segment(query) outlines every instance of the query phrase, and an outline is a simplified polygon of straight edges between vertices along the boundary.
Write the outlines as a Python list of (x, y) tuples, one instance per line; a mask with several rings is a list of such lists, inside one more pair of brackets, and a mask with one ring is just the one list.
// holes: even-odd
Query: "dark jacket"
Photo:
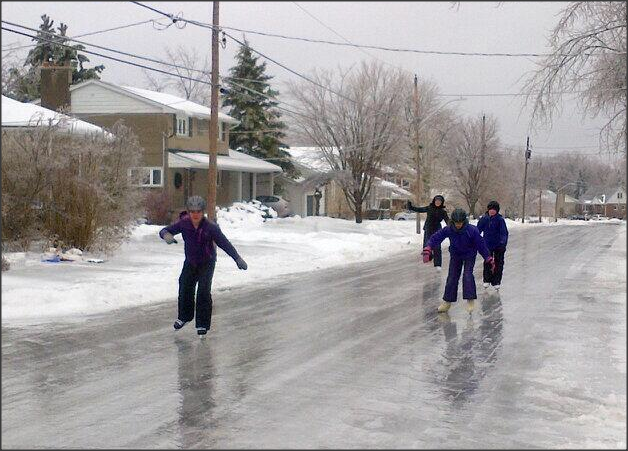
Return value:
[(444, 219), (445, 223), (449, 223), (449, 218), (443, 202), (438, 208), (435, 204), (436, 195), (432, 200), (430, 204), (424, 207), (416, 207), (408, 203), (408, 209), (412, 211), (423, 213), (428, 213), (423, 228), (427, 234), (432, 234), (442, 228), (441, 223)]
[(181, 215), (179, 221), (164, 228), (158, 234), (163, 240), (163, 236), (166, 232), (170, 232), (173, 236), (181, 233), (184, 240), (184, 248), (186, 261), (196, 266), (201, 265), (216, 259), (216, 249), (214, 243), (226, 252), (232, 259), (237, 260), (241, 257), (227, 238), (223, 234), (218, 224), (203, 217), (197, 229), (195, 229), (193, 224), (189, 215)]
[(432, 235), (427, 244), (432, 249), (441, 244), (446, 237), (450, 239), (449, 251), (451, 255), (463, 259), (474, 257), (478, 251), (485, 260), (491, 255), (477, 227), (467, 223), (458, 231), (454, 225), (449, 225), (438, 231)]
[(479, 220), (477, 226), (478, 230), (482, 233), (484, 239), (489, 250), (493, 250), (499, 248), (506, 248), (508, 240), (508, 232), (505, 220), (499, 213), (492, 217), (486, 212)]

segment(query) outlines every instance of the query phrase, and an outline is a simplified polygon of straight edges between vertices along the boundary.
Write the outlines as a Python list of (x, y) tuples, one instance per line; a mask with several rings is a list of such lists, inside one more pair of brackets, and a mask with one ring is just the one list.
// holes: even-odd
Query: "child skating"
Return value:
[(500, 207), (498, 201), (490, 201), (487, 206), (487, 212), (482, 216), (478, 222), (477, 227), (484, 239), (490, 254), (494, 258), (495, 264), (495, 270), (491, 271), (490, 265), (484, 264), (483, 277), (483, 285), (486, 289), (490, 284), (495, 290), (499, 290), (501, 283), (503, 271), (505, 253), (508, 240), (508, 232), (505, 220), (499, 213)]
[[(174, 324), (174, 330), (179, 329), (196, 317), (196, 327), (198, 335), (205, 335), (210, 328), (212, 309), (211, 287), (216, 261), (216, 244), (228, 254), (236, 263), (239, 269), (246, 270), (248, 265), (239, 255), (236, 250), (222, 232), (218, 224), (205, 218), (204, 213), (206, 206), (204, 199), (199, 196), (191, 196), (187, 202), (187, 211), (181, 215), (179, 221), (164, 228), (159, 232), (159, 236), (169, 244), (177, 243), (173, 236), (181, 233), (184, 240), (185, 259), (179, 281), (178, 306), (178, 317)], [(197, 291), (195, 304), (195, 292)]]
[(494, 259), (490, 255), (489, 251), (477, 227), (469, 224), (466, 211), (456, 208), (452, 213), (449, 225), (432, 235), (422, 253), (424, 263), (428, 263), (433, 255), (433, 249), (441, 244), (445, 238), (449, 238), (450, 242), (449, 248), (450, 258), (449, 270), (442, 302), (437, 309), (439, 313), (447, 312), (453, 303), (457, 301), (458, 282), (462, 273), (463, 276), (463, 299), (467, 300), (467, 310), (471, 313), (474, 307), (474, 301), (477, 297), (476, 292), (476, 286), (473, 271), (477, 252), (479, 252), (487, 263), (494, 268)]

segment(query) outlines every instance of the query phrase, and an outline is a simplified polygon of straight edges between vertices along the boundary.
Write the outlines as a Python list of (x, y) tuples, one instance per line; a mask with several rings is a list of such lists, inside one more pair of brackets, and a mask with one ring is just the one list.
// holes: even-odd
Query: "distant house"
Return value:
[[(174, 215), (185, 206), (185, 199), (191, 195), (207, 196), (207, 176), (209, 161), (209, 126), (210, 108), (174, 95), (128, 86), (122, 86), (97, 80), (90, 80), (85, 82), (69, 87), (68, 110), (72, 115), (105, 128), (110, 127), (120, 119), (135, 132), (144, 151), (142, 167), (135, 168), (143, 177), (142, 188), (163, 190), (168, 195), (170, 211)], [(239, 122), (224, 113), (219, 113), (218, 172), (217, 205), (225, 206), (237, 201), (254, 199), (258, 195), (271, 195), (274, 191), (274, 176), (283, 172), (279, 166), (228, 148), (229, 127)], [(47, 89), (59, 89), (59, 83), (46, 87), (42, 82), (42, 100)], [(46, 96), (55, 99), (54, 95)], [(63, 98), (62, 94), (55, 97)]]
[(604, 211), (603, 215), (610, 218), (626, 219), (626, 190), (621, 187), (616, 187), (606, 193), (605, 198), (604, 207)]
[(626, 219), (626, 190), (622, 187), (616, 187), (603, 194), (599, 190), (591, 189), (584, 193), (579, 200), (579, 212), (583, 214), (591, 214), (589, 215), (599, 214), (606, 217), (613, 218)]
[[(291, 147), (285, 150), (291, 155), (293, 163), (297, 166), (302, 173), (302, 178), (295, 180), (281, 180), (286, 192), (286, 200), (290, 200), (294, 213), (306, 216), (310, 215), (315, 197), (315, 191), (317, 187), (322, 191), (321, 205), (321, 211), (328, 216), (347, 219), (353, 219), (354, 215), (338, 182), (334, 180), (333, 172), (319, 147)], [(375, 178), (372, 189), (363, 205), (366, 219), (369, 211), (373, 213), (384, 210), (390, 212), (391, 206), (397, 206), (403, 204), (413, 197), (411, 193), (393, 182), (379, 178)]]

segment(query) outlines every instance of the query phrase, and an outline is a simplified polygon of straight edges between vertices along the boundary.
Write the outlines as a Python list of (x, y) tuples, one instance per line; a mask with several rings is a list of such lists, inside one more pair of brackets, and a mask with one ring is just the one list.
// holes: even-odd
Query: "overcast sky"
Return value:
[[(249, 30), (336, 41), (342, 41), (331, 29), (353, 43), (391, 47), (452, 52), (504, 53), (548, 53), (547, 38), (566, 3), (554, 2), (499, 3), (491, 2), (462, 2), (458, 8), (447, 2), (298, 2), (220, 2), (220, 24)], [(535, 68), (534, 57), (491, 57), (404, 53), (369, 50), (367, 54), (355, 48), (293, 41), (247, 34), (251, 46), (304, 75), (316, 68), (334, 69), (339, 66), (344, 67), (374, 57), (436, 82), (444, 94), (498, 94), (519, 92), (524, 75)], [(499, 119), (501, 141), (506, 144), (524, 145), (528, 132), (536, 152), (547, 154), (565, 151), (596, 152), (598, 143), (598, 131), (603, 119), (583, 119), (572, 97), (566, 97), (563, 114), (555, 122), (553, 130), (529, 132), (529, 110), (521, 111), (521, 97), (468, 96), (466, 101), (451, 104), (464, 115), (491, 114)], [(73, 36), (154, 18), (165, 24), (169, 22), (156, 13), (129, 2), (10, 2), (2, 1), (2, 20), (37, 28), (45, 12), (55, 21), (55, 27), (61, 21), (68, 25), (68, 35)], [(87, 42), (158, 59), (163, 58), (165, 46), (175, 47), (181, 44), (209, 53), (211, 31), (188, 24), (182, 29), (173, 26), (161, 31), (148, 24), (86, 37)], [(143, 70), (87, 54), (93, 64), (104, 64), (106, 68), (101, 77), (104, 81), (146, 88)], [(212, 2), (141, 2), (169, 13), (182, 13), (182, 17), (211, 23)], [(220, 57), (221, 74), (226, 75), (234, 60), (237, 44), (229, 40)], [(268, 72), (275, 77), (277, 89), (286, 91), (282, 83), (296, 77), (269, 61)], [(29, 39), (2, 30), (2, 49), (15, 43), (28, 44)], [(304, 11), (300, 6), (317, 18), (319, 22)], [(443, 103), (452, 98), (443, 96)], [(242, 34), (233, 34), (241, 40)]]

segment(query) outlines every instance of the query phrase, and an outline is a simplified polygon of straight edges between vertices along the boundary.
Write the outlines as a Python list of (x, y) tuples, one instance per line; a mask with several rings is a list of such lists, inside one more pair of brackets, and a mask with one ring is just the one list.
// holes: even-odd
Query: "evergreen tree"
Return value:
[(551, 177), (548, 183), (547, 189), (548, 189), (553, 192), (556, 192), (557, 188), (555, 183), (553, 179)]
[[(289, 153), (284, 150), (288, 147), (282, 140), (286, 136), (283, 131), (286, 127), (285, 123), (281, 121), (281, 113), (275, 108), (279, 103), (268, 97), (276, 98), (279, 93), (271, 88), (269, 82), (273, 77), (266, 74), (266, 62), (258, 64), (258, 58), (253, 55), (245, 39), (245, 45), (241, 46), (236, 56), (236, 64), (230, 70), (230, 77), (226, 82), (228, 87), (223, 104), (230, 107), (229, 115), (241, 122), (231, 129), (229, 144), (231, 148), (265, 160), (282, 167), (287, 175), (294, 178), (298, 176), (298, 172), (291, 161)], [(254, 91), (264, 94), (260, 95), (243, 88), (242, 86)]]
[(71, 45), (66, 37), (67, 25), (62, 22), (55, 32), (53, 27), (54, 22), (45, 14), (41, 16), (42, 22), (37, 33), (37, 37), (32, 39), (38, 43), (27, 55), (24, 65), (27, 69), (26, 74), (21, 74), (19, 68), (12, 68), (8, 74), (19, 80), (14, 95), (18, 101), (30, 101), (40, 97), (40, 79), (39, 68), (44, 61), (60, 65), (69, 64), (72, 68), (72, 85), (90, 79), (100, 79), (99, 75), (104, 69), (104, 65), (99, 65), (89, 69), (83, 66), (90, 60), (84, 55), (77, 52), (85, 49), (81, 44)]

